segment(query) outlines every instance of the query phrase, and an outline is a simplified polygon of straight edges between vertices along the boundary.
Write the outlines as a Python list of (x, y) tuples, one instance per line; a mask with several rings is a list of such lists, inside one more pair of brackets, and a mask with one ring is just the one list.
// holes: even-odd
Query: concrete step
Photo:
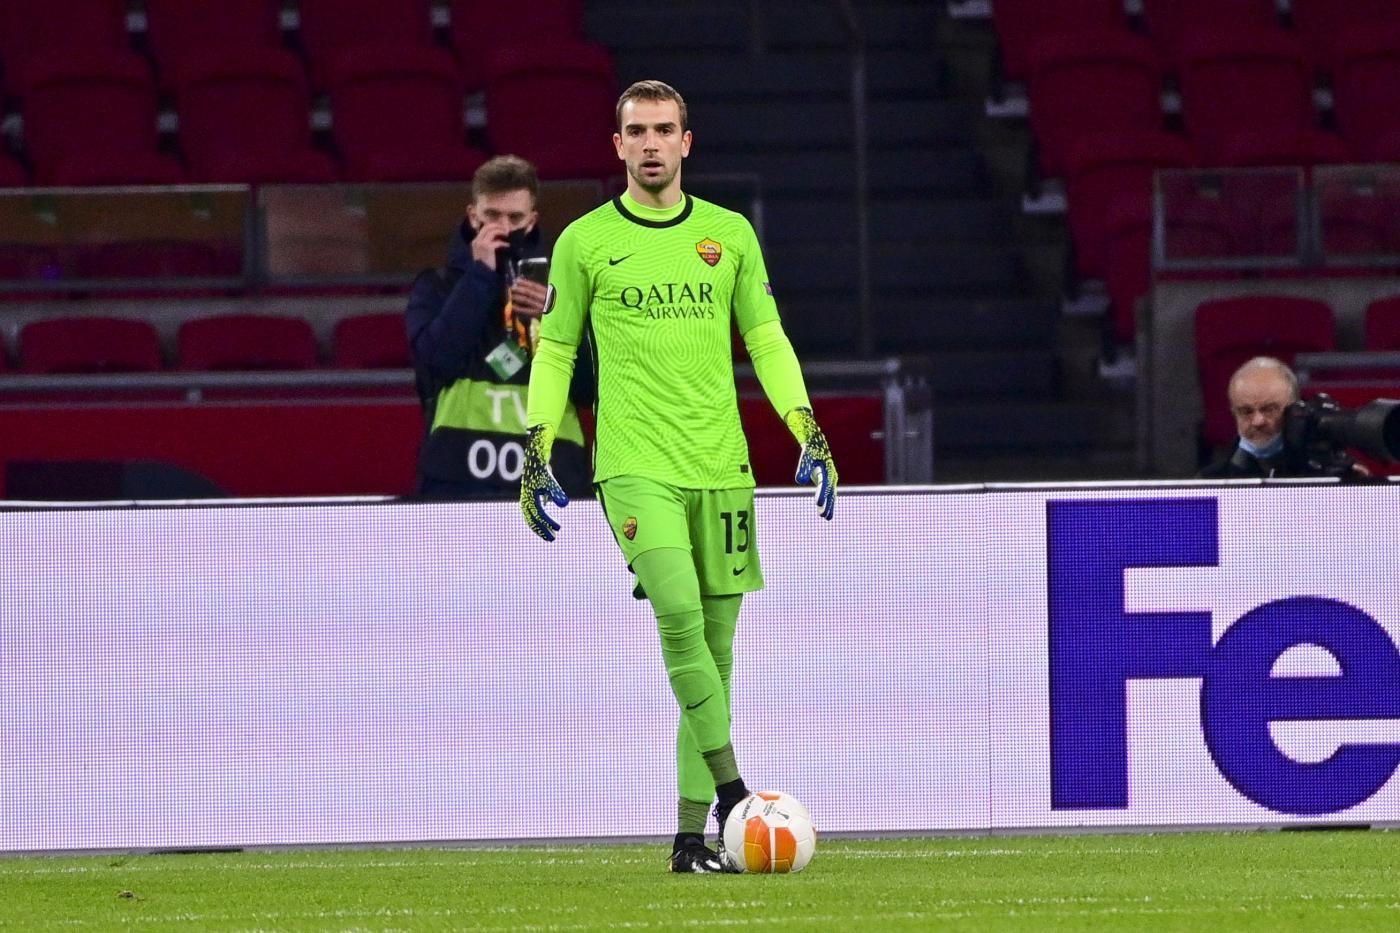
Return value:
[[(1050, 350), (1054, 345), (1058, 311), (1054, 301), (1002, 296), (981, 298), (889, 296), (876, 292), (875, 351), (879, 355), (967, 350)], [(814, 353), (836, 353), (850, 356), (859, 342), (860, 328), (854, 286), (848, 292), (789, 292), (779, 288), (777, 296), (786, 331), (798, 347)]]
[[(890, 242), (872, 254), (872, 275), (878, 292), (891, 297), (902, 295), (916, 299), (941, 295), (963, 299), (975, 296), (991, 297), (1017, 289), (1021, 281), (1018, 252), (999, 244), (935, 244)], [(826, 292), (856, 288), (856, 271), (853, 247), (839, 247), (835, 244), (771, 243), (765, 253), (774, 286), (785, 292)]]
[(935, 404), (935, 461), (940, 452), (997, 451), (1015, 451), (1028, 456), (1040, 452), (1058, 453), (1099, 448), (1127, 449), (1133, 435), (1131, 410), (1120, 404), (1092, 402), (1072, 402), (999, 397)]
[[(619, 87), (625, 87), (638, 80), (656, 78), (676, 86), (688, 101), (706, 102), (748, 97), (770, 98), (778, 94), (812, 97), (831, 96), (849, 98), (851, 58), (846, 50), (804, 49), (769, 51), (757, 58), (745, 51), (659, 52), (653, 47), (619, 50), (615, 57)], [(947, 66), (932, 48), (912, 50), (888, 50), (870, 58), (867, 65), (867, 85), (872, 98), (947, 97), (951, 87)]]
[[(697, 146), (744, 150), (765, 149), (774, 146), (849, 148), (853, 138), (853, 119), (849, 101), (839, 95), (822, 98), (792, 98), (775, 107), (774, 101), (756, 98), (714, 99), (692, 104), (688, 99), (689, 121)], [(875, 100), (868, 102), (868, 128), (872, 159), (882, 158), (881, 147), (924, 146), (973, 146), (979, 108), (974, 102), (962, 100), (930, 99), (897, 101)]]
[[(871, 198), (871, 238), (876, 244), (891, 241), (1005, 242), (1018, 219), (1018, 207), (1013, 201), (984, 198), (965, 198), (953, 196), (941, 199), (902, 197)], [(765, 198), (765, 231), (769, 242), (830, 242), (833, 238), (854, 243), (855, 207), (852, 196), (834, 199), (831, 195), (813, 196), (791, 195)]]
[[(847, 192), (855, 172), (855, 158), (849, 148), (821, 149), (775, 145), (761, 151), (707, 150), (700, 138), (685, 165), (688, 173), (756, 174), (762, 176), (764, 196), (801, 191), (831, 195), (834, 191)], [(950, 196), (981, 196), (991, 194), (991, 183), (981, 154), (971, 148), (910, 146), (892, 155), (872, 157), (869, 166), (872, 193), (879, 194), (906, 194), (919, 198)]]

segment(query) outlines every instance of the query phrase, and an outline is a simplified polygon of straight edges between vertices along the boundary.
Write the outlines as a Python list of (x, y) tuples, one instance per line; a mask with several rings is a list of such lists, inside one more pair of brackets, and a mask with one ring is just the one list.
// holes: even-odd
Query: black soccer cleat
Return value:
[(672, 851), (669, 861), (669, 871), (676, 873), (724, 873), (724, 866), (717, 854), (701, 842), (690, 842)]
[(742, 873), (742, 869), (736, 867), (726, 855), (724, 840), (726, 823), (729, 815), (737, 804), (745, 798), (726, 803), (722, 801), (716, 803), (713, 812), (718, 824), (718, 836), (716, 844), (716, 853), (721, 865), (721, 870), (727, 873)]

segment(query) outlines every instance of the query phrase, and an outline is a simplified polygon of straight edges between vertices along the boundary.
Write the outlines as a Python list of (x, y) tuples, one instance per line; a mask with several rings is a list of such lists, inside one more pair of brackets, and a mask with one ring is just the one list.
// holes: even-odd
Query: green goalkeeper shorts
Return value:
[(621, 476), (606, 480), (598, 486), (598, 495), (612, 531), (630, 567), (639, 555), (655, 548), (677, 548), (691, 552), (703, 596), (715, 596), (753, 592), (764, 586), (758, 555), (753, 489), (684, 489), (641, 477)]

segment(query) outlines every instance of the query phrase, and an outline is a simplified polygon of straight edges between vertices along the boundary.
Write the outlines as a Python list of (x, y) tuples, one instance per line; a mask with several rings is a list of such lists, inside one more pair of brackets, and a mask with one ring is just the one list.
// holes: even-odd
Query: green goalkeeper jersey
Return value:
[(713, 489), (753, 487), (754, 481), (739, 417), (731, 345), (732, 327), (743, 333), (779, 317), (761, 252), (751, 224), (739, 214), (685, 194), (676, 206), (663, 210), (645, 208), (624, 194), (572, 222), (562, 233), (553, 252), (550, 279), (553, 294), (540, 328), (540, 338), (576, 348), (587, 330), (594, 341), (597, 376), (595, 483), (620, 475), (642, 476), (682, 488)]

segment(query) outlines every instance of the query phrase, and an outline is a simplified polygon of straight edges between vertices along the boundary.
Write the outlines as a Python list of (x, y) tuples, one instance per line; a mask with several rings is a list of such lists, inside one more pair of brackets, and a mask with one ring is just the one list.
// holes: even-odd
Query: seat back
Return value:
[(487, 133), (494, 151), (518, 154), (534, 163), (542, 179), (602, 177), (619, 172), (620, 165), (611, 142), (617, 93), (611, 56), (599, 46), (563, 40), (557, 42), (510, 46), (491, 55), (487, 63)]
[(76, 59), (54, 58), (30, 69), (26, 82), (27, 89), (23, 111), (26, 143), (40, 183), (47, 183), (54, 167), (66, 157), (123, 153), (155, 153), (157, 146), (157, 104), (155, 88), (144, 62), (132, 52), (96, 54)]
[(1231, 31), (1198, 36), (1187, 45), (1181, 70), (1182, 118), (1189, 136), (1205, 164), (1219, 164), (1231, 136), (1240, 132), (1269, 130), (1301, 132), (1314, 128), (1313, 75), (1300, 46), (1285, 36)]
[(1365, 349), (1371, 351), (1400, 351), (1400, 295), (1374, 300), (1367, 308), (1365, 314), (1364, 333)]
[(333, 336), (333, 365), (342, 368), (407, 368), (412, 366), (403, 315), (397, 312), (363, 314), (345, 318), (336, 325)]
[(37, 374), (128, 372), (150, 372), (162, 369), (162, 359), (158, 335), (151, 323), (141, 320), (96, 317), (92, 318), (63, 318), (35, 321), (21, 329), (19, 343), (21, 372)]
[(309, 324), (301, 318), (253, 314), (230, 314), (186, 321), (177, 334), (179, 368), (190, 370), (297, 370), (313, 368), (317, 365), (317, 348), (315, 336)]
[(148, 43), (164, 85), (173, 86), (177, 73), (188, 63), (200, 61), (210, 54), (230, 50), (274, 50), (281, 46), (280, 10), (282, 0), (145, 0)]
[(527, 4), (508, 4), (493, 0), (451, 0), (451, 40), (459, 62), (465, 90), (472, 91), (484, 89), (487, 81), (486, 60), (494, 50), (508, 46), (583, 40), (583, 5), (581, 0), (535, 0)]
[(1042, 0), (999, 0), (993, 7), (993, 23), (1000, 43), (1003, 76), (1014, 81), (1024, 81), (1029, 74), (1030, 50), (1036, 41), (1055, 34), (1107, 29), (1126, 30), (1127, 25), (1122, 0), (1057, 0), (1053, 3)]

